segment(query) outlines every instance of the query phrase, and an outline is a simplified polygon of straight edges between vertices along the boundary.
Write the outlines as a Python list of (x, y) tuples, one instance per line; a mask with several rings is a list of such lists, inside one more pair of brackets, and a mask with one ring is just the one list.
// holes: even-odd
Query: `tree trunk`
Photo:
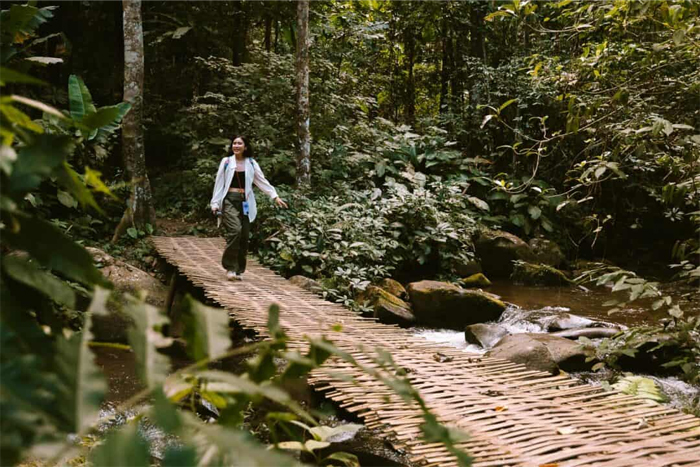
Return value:
[(131, 192), (124, 215), (116, 229), (112, 241), (116, 241), (129, 227), (143, 228), (147, 223), (155, 227), (155, 215), (150, 184), (146, 168), (144, 148), (144, 138), (142, 124), (144, 64), (143, 33), (141, 15), (141, 0), (123, 0), (124, 69), (124, 95), (123, 100), (131, 104), (131, 109), (125, 116), (122, 123), (122, 140), (124, 164), (126, 173), (130, 180)]
[(274, 45), (274, 49), (275, 53), (279, 54), (279, 45), (278, 47), (279, 42), (280, 28), (280, 24), (279, 20), (275, 20), (275, 26)]
[(405, 51), (407, 58), (406, 66), (408, 75), (407, 80), (406, 87), (405, 116), (406, 122), (413, 127), (415, 123), (415, 86), (414, 73), (415, 51), (415, 40), (412, 30), (406, 30), (404, 33), (404, 39)]
[(247, 24), (244, 11), (240, 2), (233, 2), (233, 11), (232, 46), (232, 64), (235, 66), (240, 66), (245, 61), (246, 51), (246, 46)]
[(296, 67), (297, 89), (297, 120), (299, 153), (297, 158), (296, 177), (297, 187), (310, 186), (310, 146), (311, 142), (310, 129), (309, 78), (309, 48), (310, 44), (309, 29), (309, 0), (300, 0), (297, 4), (297, 30), (298, 28)]
[(482, 59), (486, 65), (486, 56), (484, 36), (484, 30), (485, 6), (477, 3), (471, 4), (471, 11), (470, 20), (471, 26), (470, 31), (471, 39), (470, 43), (471, 47), (471, 57), (483, 58)]
[(452, 40), (448, 20), (443, 20), (442, 43), (441, 77), (440, 100), (440, 115), (450, 111), (450, 98), (449, 93), (452, 70), (452, 57), (453, 53)]
[(272, 18), (269, 14), (265, 18), (265, 24), (264, 45), (265, 49), (268, 54), (271, 50), (271, 44), (272, 22)]

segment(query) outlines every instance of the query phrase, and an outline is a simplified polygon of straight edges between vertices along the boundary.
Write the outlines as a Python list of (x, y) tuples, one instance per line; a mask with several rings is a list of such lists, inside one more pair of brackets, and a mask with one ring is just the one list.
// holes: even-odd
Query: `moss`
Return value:
[(534, 264), (516, 260), (511, 278), (514, 282), (525, 285), (561, 286), (567, 286), (573, 283), (559, 270), (550, 266), (542, 264)]
[(463, 287), (468, 288), (473, 288), (488, 287), (491, 285), (491, 281), (482, 273), (478, 273), (470, 276), (466, 278), (461, 279), (460, 283)]

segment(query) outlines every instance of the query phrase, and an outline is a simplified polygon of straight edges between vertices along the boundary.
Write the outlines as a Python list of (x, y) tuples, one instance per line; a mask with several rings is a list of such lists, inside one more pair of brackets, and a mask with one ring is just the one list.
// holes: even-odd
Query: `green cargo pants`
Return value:
[(242, 209), (242, 203), (244, 199), (243, 193), (229, 192), (225, 198), (222, 206), (223, 210), (222, 223), (224, 227), (226, 246), (222, 258), (222, 266), (228, 271), (233, 271), (237, 273), (243, 273), (245, 270), (250, 228), (250, 222), (248, 216), (243, 214)]

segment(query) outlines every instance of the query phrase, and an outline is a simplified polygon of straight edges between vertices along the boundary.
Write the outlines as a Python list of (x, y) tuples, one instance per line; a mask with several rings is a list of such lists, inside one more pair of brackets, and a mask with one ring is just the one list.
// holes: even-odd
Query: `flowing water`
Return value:
[[(581, 287), (537, 287), (521, 286), (503, 282), (497, 283), (487, 290), (497, 295), (508, 305), (497, 324), (506, 328), (511, 334), (547, 332), (538, 317), (554, 316), (561, 313), (569, 313), (618, 327), (628, 327), (636, 325), (651, 324), (663, 315), (659, 312), (652, 310), (651, 300), (637, 302), (612, 315), (607, 314), (610, 308), (602, 305), (614, 296), (606, 289), (591, 290)], [(680, 409), (692, 407), (700, 396), (700, 387), (690, 385), (676, 378), (644, 375), (656, 381), (668, 397), (670, 405)], [(430, 341), (447, 345), (477, 354), (485, 354), (486, 350), (478, 346), (465, 342), (464, 332), (442, 329), (415, 328), (416, 334)], [(679, 303), (686, 314), (694, 316), (700, 315), (700, 302), (697, 290), (675, 286), (664, 286), (663, 293), (673, 296), (675, 302)], [(600, 385), (609, 374), (603, 373), (581, 372), (570, 375), (583, 382)], [(594, 343), (600, 339), (593, 339)]]

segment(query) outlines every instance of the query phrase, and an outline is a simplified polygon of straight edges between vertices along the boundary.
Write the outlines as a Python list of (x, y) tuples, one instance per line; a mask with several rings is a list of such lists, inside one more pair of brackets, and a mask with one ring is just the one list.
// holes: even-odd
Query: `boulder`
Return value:
[(372, 308), (374, 312), (374, 317), (384, 324), (397, 324), (403, 327), (408, 327), (415, 324), (416, 319), (411, 310), (410, 304), (391, 294), (385, 290), (376, 286), (368, 286), (358, 300), (364, 303)]
[(490, 351), (486, 353), (487, 357), (499, 358), (522, 364), (530, 370), (534, 370), (557, 374), (559, 370), (558, 366), (548, 348), (541, 341), (531, 338), (532, 334), (517, 334), (506, 336), (493, 347)]
[(449, 283), (426, 280), (409, 284), (407, 288), (413, 307), (413, 312), (418, 322), (430, 326), (445, 327), (455, 329), (464, 329), (466, 325), (489, 321), (496, 321), (506, 308), (505, 304), (494, 295), (478, 290), (465, 290)]
[(567, 286), (573, 284), (562, 272), (555, 268), (542, 264), (534, 264), (522, 261), (515, 261), (511, 279), (518, 284), (533, 286)]
[[(115, 290), (134, 295), (144, 290), (147, 294), (146, 302), (160, 308), (165, 306), (168, 289), (164, 284), (144, 271), (113, 257), (101, 249), (87, 246), (86, 250), (92, 255), (96, 265), (105, 277), (114, 284)], [(92, 331), (97, 341), (127, 343), (127, 332), (133, 324), (133, 319), (121, 310), (119, 304), (108, 304), (108, 314), (94, 314)]]
[(406, 290), (400, 282), (390, 278), (386, 278), (379, 282), (378, 287), (399, 298), (403, 300), (408, 299), (408, 294)]
[(537, 325), (545, 332), (553, 332), (571, 329), (593, 327), (596, 323), (595, 321), (576, 315), (547, 308), (539, 310), (531, 310), (524, 315), (524, 320)]
[(289, 278), (289, 282), (302, 288), (308, 291), (315, 293), (322, 293), (323, 289), (320, 283), (314, 280), (301, 275), (296, 275)]
[(478, 323), (467, 326), (465, 330), (465, 339), (467, 343), (477, 345), (485, 349), (489, 349), (498, 343), (501, 339), (509, 334), (508, 330), (502, 326), (495, 324), (490, 324)]
[(528, 243), (536, 257), (538, 263), (543, 264), (557, 268), (561, 267), (566, 262), (566, 257), (558, 245), (553, 241), (542, 238), (533, 238)]
[(621, 328), (610, 328), (590, 327), (585, 328), (568, 329), (552, 333), (551, 335), (575, 340), (580, 337), (593, 338), (608, 338), (613, 336), (620, 332)]
[(495, 278), (506, 278), (510, 276), (513, 270), (513, 261), (518, 260), (533, 262), (537, 260), (529, 245), (516, 236), (506, 232), (488, 229), (484, 229), (480, 233), (475, 243), (475, 248), (477, 255), (481, 258), (481, 263), (485, 273), (490, 277)]
[(482, 273), (478, 273), (462, 279), (460, 281), (461, 285), (466, 288), (481, 288), (490, 287), (491, 283), (486, 276)]
[(101, 270), (102, 274), (114, 284), (116, 290), (132, 294), (136, 294), (140, 291), (144, 291), (147, 293), (146, 302), (157, 307), (164, 307), (168, 291), (168, 287), (148, 273), (142, 270), (113, 257), (102, 250), (92, 247), (87, 247), (86, 250), (92, 255), (97, 267)]
[(586, 355), (580, 344), (571, 340), (549, 334), (543, 334), (533, 333), (528, 335), (532, 338), (545, 345), (552, 356), (556, 364), (562, 369), (566, 371), (579, 371), (590, 370), (593, 363), (586, 363)]
[(466, 277), (483, 272), (481, 264), (477, 260), (473, 260), (467, 262), (463, 264), (457, 264), (455, 267), (455, 271), (458, 275), (462, 277)]
[(579, 344), (568, 339), (548, 334), (536, 333), (524, 333), (506, 336), (491, 349), (486, 355), (490, 357), (502, 358), (517, 363), (523, 363), (528, 369), (544, 371), (556, 374), (560, 368), (566, 371), (576, 371), (589, 370), (593, 362), (587, 364), (585, 352)]

